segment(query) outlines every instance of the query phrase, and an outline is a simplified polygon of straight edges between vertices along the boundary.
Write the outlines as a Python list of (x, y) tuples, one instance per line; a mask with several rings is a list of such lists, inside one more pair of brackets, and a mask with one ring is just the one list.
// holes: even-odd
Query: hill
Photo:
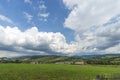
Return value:
[(60, 64), (90, 64), (95, 65), (93, 64), (97, 65), (95, 64), (104, 65), (120, 65), (120, 54), (107, 54), (103, 55), (91, 55), (77, 56), (67, 57), (69, 56), (56, 56), (52, 55), (42, 56), (25, 56), (13, 58), (5, 59), (7, 58), (2, 58), (1, 57), (0, 62), (5, 63), (28, 63), (39, 64), (52, 63), (57, 64), (55, 63)]

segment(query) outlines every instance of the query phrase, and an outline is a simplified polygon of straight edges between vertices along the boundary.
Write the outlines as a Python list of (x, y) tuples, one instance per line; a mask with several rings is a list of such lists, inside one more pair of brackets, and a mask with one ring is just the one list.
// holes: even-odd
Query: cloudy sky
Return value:
[(6, 56), (7, 57), (17, 56), (32, 55), (66, 55), (70, 56), (74, 55), (99, 54), (113, 54), (120, 53), (120, 8), (119, 10), (120, 4), (120, 0), (0, 0), (0, 57)]

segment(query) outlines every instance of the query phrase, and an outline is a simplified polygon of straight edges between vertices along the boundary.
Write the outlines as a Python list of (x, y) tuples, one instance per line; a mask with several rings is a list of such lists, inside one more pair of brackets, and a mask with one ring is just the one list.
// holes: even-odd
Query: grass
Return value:
[(83, 65), (79, 66), (81, 65), (64, 65), (48, 64), (35, 64), (37, 65), (33, 64), (0, 64), (0, 80), (91, 80), (95, 79), (96, 75), (107, 75), (119, 73), (120, 69), (120, 67), (108, 66), (97, 66)]

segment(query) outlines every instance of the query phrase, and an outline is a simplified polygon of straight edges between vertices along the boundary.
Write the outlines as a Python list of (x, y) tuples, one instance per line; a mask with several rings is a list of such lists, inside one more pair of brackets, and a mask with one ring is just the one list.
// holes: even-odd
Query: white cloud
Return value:
[(12, 23), (12, 20), (5, 16), (0, 14), (0, 20), (10, 23)]
[(26, 12), (23, 12), (23, 13), (28, 21), (29, 22), (32, 20), (33, 16)]
[(4, 50), (9, 51), (23, 53), (21, 52), (28, 53), (39, 53), (43, 52), (51, 54), (64, 53), (68, 54), (69, 53), (74, 53), (76, 50), (76, 45), (72, 43), (71, 44), (67, 44), (66, 41), (65, 36), (58, 32), (57, 33), (49, 32), (39, 32), (37, 28), (35, 27), (30, 28), (32, 29), (27, 29), (27, 30), (23, 32), (16, 27), (12, 27), (14, 28), (7, 26), (6, 28), (2, 26), (0, 26), (0, 50)]
[(113, 53), (120, 53), (120, 44), (117, 45), (112, 47), (111, 47), (107, 49), (106, 48), (106, 52)]
[[(88, 0), (63, 0), (63, 2), (65, 5), (70, 11), (70, 12), (67, 18), (66, 18), (64, 23), (65, 27), (66, 27), (75, 31), (75, 35), (76, 43), (79, 44), (79, 47), (77, 47), (78, 52), (89, 52), (87, 53), (95, 52), (102, 53), (100, 52), (107, 53), (112, 52), (117, 53), (119, 49), (120, 39), (119, 37), (120, 33), (120, 23), (119, 19), (120, 11), (118, 7), (120, 7), (120, 0)], [(105, 25), (106, 24), (108, 25)]]
[(25, 4), (26, 3), (32, 4), (32, 1), (30, 0), (24, 0)]
[(38, 6), (39, 10), (38, 14), (39, 20), (44, 21), (46, 22), (48, 17), (49, 17), (50, 13), (48, 12), (47, 11), (47, 5), (46, 7), (44, 3), (46, 2), (44, 1), (40, 1), (39, 8)]
[(20, 54), (16, 52), (6, 51), (0, 50), (0, 57), (14, 57), (21, 56), (25, 56), (25, 54)]
[(76, 0), (72, 1), (68, 0), (63, 0), (64, 3), (71, 11), (67, 18), (66, 19), (64, 24), (66, 25), (64, 26), (73, 30), (85, 30), (95, 26), (99, 26), (107, 22), (112, 18), (115, 17), (120, 14), (120, 11), (118, 7), (120, 7), (120, 0), (99, 0), (101, 1), (95, 0)]
[(47, 18), (49, 15), (49, 13), (39, 13), (38, 16), (40, 17)]
[(41, 5), (39, 5), (39, 9), (42, 10), (46, 10), (48, 8), (43, 4)]
[[(102, 42), (101, 44), (97, 43), (100, 44), (96, 47), (103, 49), (105, 49), (116, 46), (117, 45), (120, 43), (120, 36), (119, 38), (120, 32), (120, 28), (119, 24), (120, 26), (120, 21), (119, 21), (115, 23), (104, 27), (103, 26), (98, 28), (99, 29), (96, 29), (95, 33), (97, 38), (98, 36), (98, 40), (96, 41)], [(100, 41), (100, 40), (101, 40), (102, 41)]]

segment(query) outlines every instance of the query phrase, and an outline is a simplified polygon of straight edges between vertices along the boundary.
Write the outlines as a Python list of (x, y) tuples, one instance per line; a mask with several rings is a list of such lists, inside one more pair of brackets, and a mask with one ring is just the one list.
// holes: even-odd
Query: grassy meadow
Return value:
[(119, 73), (120, 69), (120, 66), (99, 66), (83, 65), (65, 65), (49, 64), (0, 64), (0, 80), (94, 80), (97, 74), (98, 75), (106, 75), (108, 77), (112, 74), (114, 74)]

